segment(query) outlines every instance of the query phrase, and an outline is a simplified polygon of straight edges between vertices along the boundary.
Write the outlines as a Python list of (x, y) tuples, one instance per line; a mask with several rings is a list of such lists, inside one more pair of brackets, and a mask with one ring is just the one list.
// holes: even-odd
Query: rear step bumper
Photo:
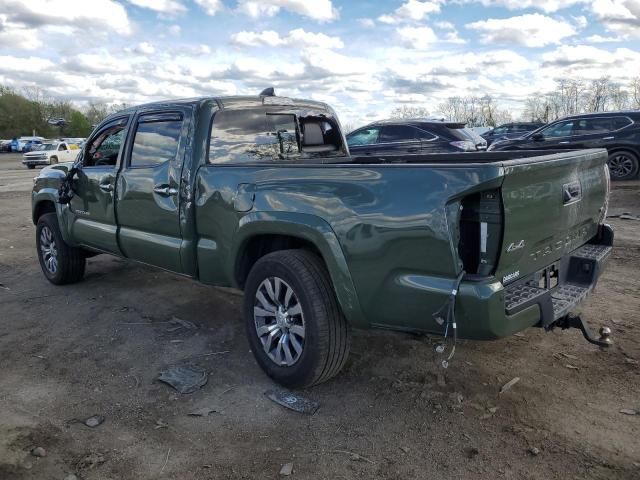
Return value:
[(538, 326), (551, 329), (553, 323), (566, 317), (590, 292), (595, 286), (599, 276), (604, 268), (612, 250), (612, 246), (599, 244), (585, 244), (558, 262), (558, 283), (550, 288), (544, 285), (543, 279), (547, 269), (537, 273), (527, 280), (505, 288), (505, 313), (509, 316), (513, 316), (534, 305), (538, 305), (540, 312), (540, 319)]

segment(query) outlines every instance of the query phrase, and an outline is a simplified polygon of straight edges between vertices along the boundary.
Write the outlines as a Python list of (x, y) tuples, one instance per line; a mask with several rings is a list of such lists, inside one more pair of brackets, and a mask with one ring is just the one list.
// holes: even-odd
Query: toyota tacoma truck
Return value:
[(580, 327), (588, 340), (604, 346), (609, 339), (592, 337), (581, 318), (573, 313), (594, 286), (612, 250), (613, 230), (605, 224), (609, 190), (606, 150), (599, 149), (568, 152), (502, 152), (352, 157), (334, 110), (323, 103), (279, 97), (265, 91), (261, 96), (189, 99), (148, 104), (115, 113), (96, 127), (74, 164), (59, 164), (40, 170), (32, 191), (32, 216), (36, 229), (37, 254), (45, 277), (55, 285), (81, 281), (88, 256), (106, 253), (150, 265), (211, 285), (235, 287), (244, 291), (244, 320), (250, 345), (257, 362), (272, 379), (291, 388), (320, 384), (338, 373), (347, 359), (352, 327), (422, 332), (444, 336), (451, 356), (455, 338), (485, 340), (502, 338), (529, 327)]

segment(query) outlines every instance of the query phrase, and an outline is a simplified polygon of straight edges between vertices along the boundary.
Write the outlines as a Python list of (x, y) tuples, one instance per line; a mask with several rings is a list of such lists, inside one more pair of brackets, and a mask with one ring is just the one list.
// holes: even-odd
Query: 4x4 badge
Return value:
[(518, 243), (512, 242), (507, 248), (507, 252), (512, 252), (519, 249), (523, 248), (525, 246), (525, 242), (524, 240), (520, 240)]

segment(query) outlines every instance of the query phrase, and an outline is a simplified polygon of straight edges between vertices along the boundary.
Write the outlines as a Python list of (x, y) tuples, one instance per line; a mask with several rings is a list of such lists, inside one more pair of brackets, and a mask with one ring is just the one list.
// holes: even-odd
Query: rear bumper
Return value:
[[(607, 225), (601, 225), (598, 235), (590, 241), (540, 271), (523, 278), (514, 284), (505, 287), (499, 282), (486, 283), (465, 282), (461, 284), (460, 291), (456, 305), (456, 314), (460, 336), (469, 339), (495, 339), (505, 337), (531, 326), (550, 328), (555, 321), (565, 317), (574, 310), (594, 288), (609, 259), (613, 243), (613, 230)], [(557, 281), (557, 285), (550, 283), (549, 272), (558, 274), (553, 281)]]

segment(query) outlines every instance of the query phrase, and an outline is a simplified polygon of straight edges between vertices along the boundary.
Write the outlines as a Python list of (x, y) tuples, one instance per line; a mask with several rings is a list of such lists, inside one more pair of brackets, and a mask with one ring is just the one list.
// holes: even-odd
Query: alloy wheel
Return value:
[(620, 178), (620, 177), (624, 177), (632, 173), (634, 167), (634, 163), (632, 158), (627, 155), (623, 153), (619, 153), (610, 158), (608, 164), (613, 176)]
[(276, 365), (288, 367), (294, 365), (300, 358), (303, 352), (305, 339), (305, 325), (302, 307), (298, 297), (291, 286), (279, 277), (267, 277), (260, 285), (256, 291), (254, 303), (254, 322), (257, 335), (261, 342), (264, 350), (267, 355)]
[(58, 268), (58, 253), (54, 237), (52, 232), (48, 226), (44, 226), (41, 230), (40, 235), (40, 249), (44, 266), (50, 274), (55, 275)]

